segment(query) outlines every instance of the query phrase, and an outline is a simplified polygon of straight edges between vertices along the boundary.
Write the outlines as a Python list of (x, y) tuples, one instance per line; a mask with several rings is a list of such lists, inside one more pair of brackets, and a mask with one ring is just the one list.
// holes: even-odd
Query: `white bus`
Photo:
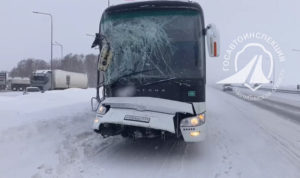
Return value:
[(151, 138), (156, 137), (166, 138), (171, 137), (183, 138), (187, 142), (196, 142), (204, 140), (206, 132), (206, 114), (205, 95), (206, 73), (206, 60), (205, 37), (207, 41), (209, 55), (216, 58), (219, 54), (219, 37), (214, 25), (205, 26), (203, 11), (198, 3), (178, 1), (145, 1), (112, 6), (106, 9), (102, 16), (100, 24), (100, 31), (97, 35), (92, 47), (99, 46), (100, 51), (98, 69), (98, 84), (96, 97), (92, 99), (93, 108), (98, 111), (93, 126), (94, 131), (105, 137), (119, 135), (125, 137), (138, 138), (147, 137)]

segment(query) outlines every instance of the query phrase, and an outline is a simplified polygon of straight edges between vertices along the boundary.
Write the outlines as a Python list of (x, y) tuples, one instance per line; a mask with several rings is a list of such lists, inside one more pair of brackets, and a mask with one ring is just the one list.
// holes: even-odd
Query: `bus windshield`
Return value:
[(105, 74), (106, 78), (105, 83), (109, 84), (115, 81), (121, 76), (129, 75), (132, 73), (138, 73), (125, 79), (128, 80), (134, 78), (140, 81), (151, 79), (160, 79), (173, 77), (180, 78), (203, 78), (205, 74), (205, 63), (203, 54), (204, 46), (203, 24), (200, 12), (193, 10), (183, 10), (173, 9), (163, 10), (151, 10), (105, 13), (101, 22), (101, 32), (109, 42), (113, 53), (113, 57)]

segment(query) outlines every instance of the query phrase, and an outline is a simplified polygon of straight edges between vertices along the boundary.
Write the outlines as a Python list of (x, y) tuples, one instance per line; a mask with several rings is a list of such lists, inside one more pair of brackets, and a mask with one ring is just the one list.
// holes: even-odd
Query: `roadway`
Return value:
[[(91, 177), (101, 177), (110, 178), (123, 177), (176, 178), (220, 178), (224, 177), (237, 178), (264, 178), (268, 177), (277, 178), (300, 178), (300, 126), (297, 120), (300, 116), (297, 103), (298, 94), (291, 97), (284, 94), (275, 94), (265, 101), (253, 102), (246, 101), (236, 96), (213, 87), (207, 87), (207, 113), (208, 135), (204, 142), (187, 144), (181, 141), (173, 140), (162, 141), (158, 139), (151, 140), (145, 139), (135, 141), (118, 137), (112, 137), (105, 139), (91, 131), (91, 125), (95, 114), (89, 110), (89, 102), (82, 99), (60, 108), (45, 109), (27, 113), (26, 118), (47, 113), (57, 113), (52, 117), (41, 120), (37, 119), (17, 125), (9, 125), (4, 129), (0, 129), (0, 158), (0, 177)], [(73, 110), (75, 114), (65, 113), (65, 109)], [(61, 95), (57, 100), (64, 99)], [(4, 121), (0, 115), (0, 122)], [(88, 91), (91, 96), (93, 91)]]

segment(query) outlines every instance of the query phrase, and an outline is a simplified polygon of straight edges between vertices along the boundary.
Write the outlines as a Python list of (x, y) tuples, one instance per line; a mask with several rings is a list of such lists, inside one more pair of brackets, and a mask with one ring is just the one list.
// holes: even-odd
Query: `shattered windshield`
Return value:
[[(204, 74), (204, 59), (201, 54), (203, 38), (200, 14), (199, 12), (190, 10), (159, 10), (151, 11), (137, 11), (113, 13), (105, 14), (101, 23), (101, 32), (107, 39), (110, 43), (113, 53), (113, 57), (106, 73), (106, 85), (116, 80), (121, 76), (129, 75), (136, 72), (137, 74), (126, 78), (126, 80), (135, 79), (141, 80), (157, 78), (159, 79), (172, 77), (183, 78), (202, 78)], [(140, 71), (147, 71), (145, 72), (138, 72)]]

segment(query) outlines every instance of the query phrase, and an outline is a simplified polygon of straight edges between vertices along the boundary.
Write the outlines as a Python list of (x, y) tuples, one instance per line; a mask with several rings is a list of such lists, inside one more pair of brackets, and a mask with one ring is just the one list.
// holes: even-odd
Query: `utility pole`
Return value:
[(51, 49), (51, 57), (50, 62), (51, 78), (50, 83), (51, 81), (51, 91), (53, 88), (53, 81), (52, 83), (53, 79), (52, 81), (53, 77), (53, 64), (52, 66), (53, 60), (53, 18), (52, 14), (48, 13), (33, 11), (33, 13), (41, 15), (45, 15), (50, 17), (51, 23), (51, 41), (50, 45)]

